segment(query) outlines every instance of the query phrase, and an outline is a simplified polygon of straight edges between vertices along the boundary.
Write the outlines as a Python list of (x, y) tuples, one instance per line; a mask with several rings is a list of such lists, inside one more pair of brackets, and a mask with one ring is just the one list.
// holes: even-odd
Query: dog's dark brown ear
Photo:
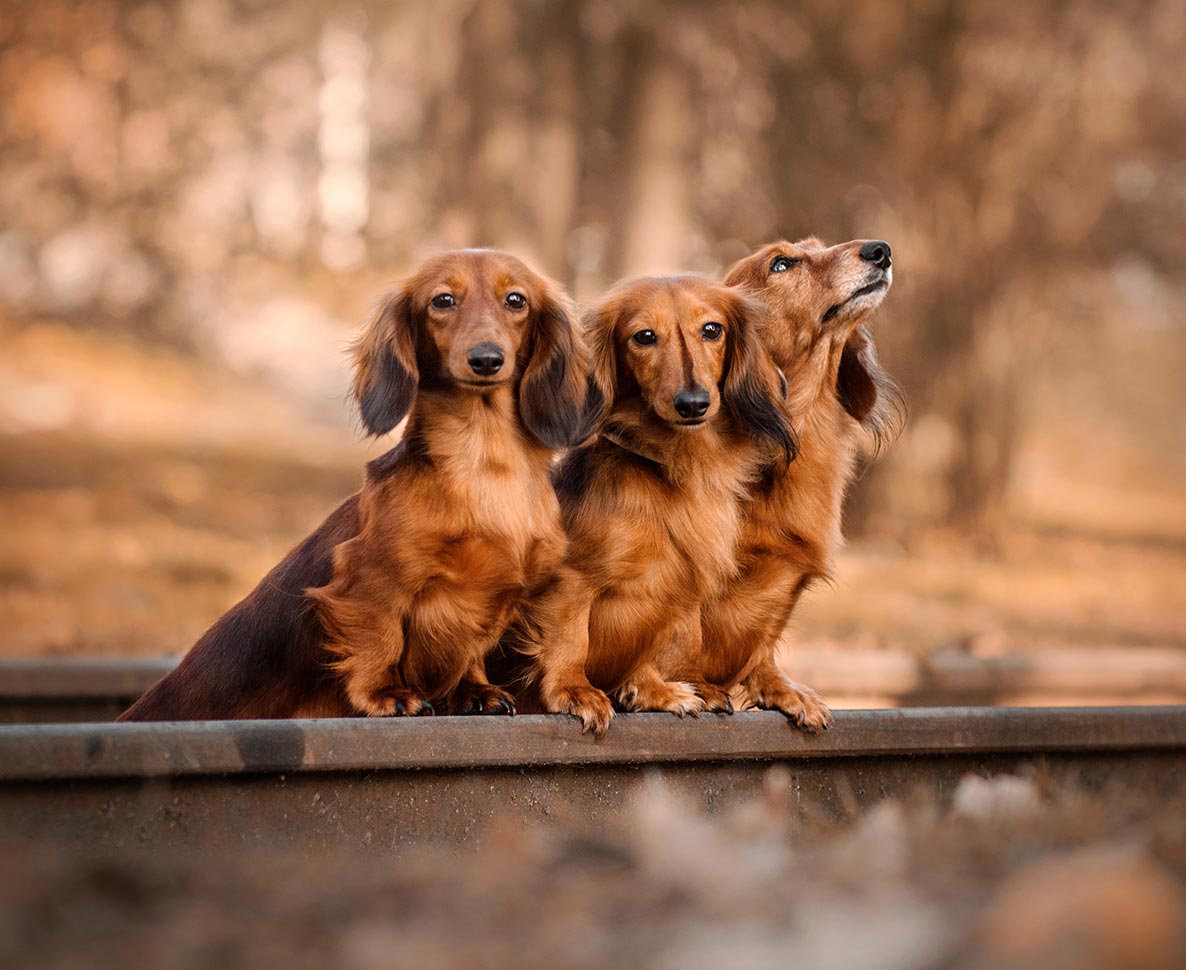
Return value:
[(413, 403), (419, 378), (415, 347), (416, 343), (410, 294), (405, 291), (397, 291), (381, 298), (375, 305), (353, 350), (355, 364), (354, 393), (364, 426), (369, 434), (377, 436), (390, 432), (406, 415)]
[(844, 346), (837, 376), (837, 392), (839, 400), (847, 412), (855, 419), (862, 422), (868, 418), (878, 402), (878, 388), (871, 371), (877, 366), (871, 343), (863, 327), (857, 330)]
[(557, 449), (576, 444), (585, 437), (588, 422), (589, 354), (575, 323), (576, 315), (571, 299), (556, 284), (546, 283), (541, 286), (542, 302), (533, 309), (532, 332), (528, 342), (529, 356), (519, 383), (518, 394), (520, 418), (528, 431), (544, 445)]
[(762, 344), (760, 331), (766, 324), (766, 312), (760, 303), (733, 289), (729, 294), (728, 328), (729, 340), (727, 368), (722, 387), (722, 402), (737, 422), (755, 437), (767, 439), (781, 449), (788, 464), (797, 455), (797, 443), (784, 411), (785, 381)]
[(878, 452), (891, 443), (900, 432), (905, 419), (905, 405), (900, 388), (882, 369), (877, 359), (875, 346), (867, 328), (861, 325), (850, 336), (843, 349), (838, 372), (836, 387), (838, 399), (847, 412), (870, 432)]

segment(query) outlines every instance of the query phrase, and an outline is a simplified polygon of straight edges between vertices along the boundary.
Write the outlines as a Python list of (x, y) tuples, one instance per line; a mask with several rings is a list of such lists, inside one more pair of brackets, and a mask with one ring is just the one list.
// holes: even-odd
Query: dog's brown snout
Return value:
[(497, 373), (504, 364), (505, 356), (503, 350), (493, 342), (485, 341), (471, 347), (467, 353), (467, 360), (471, 369), (476, 374), (480, 376), (491, 376)]
[(673, 404), (675, 409), (680, 416), (687, 419), (703, 417), (708, 411), (711, 401), (710, 394), (706, 389), (699, 387), (680, 389), (673, 396)]
[(883, 270), (890, 268), (892, 264), (890, 244), (882, 240), (873, 240), (865, 243), (859, 251), (860, 258)]

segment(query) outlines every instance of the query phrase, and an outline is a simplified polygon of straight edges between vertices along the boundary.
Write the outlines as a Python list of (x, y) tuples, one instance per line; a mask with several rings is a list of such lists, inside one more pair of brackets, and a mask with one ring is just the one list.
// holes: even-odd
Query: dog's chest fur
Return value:
[(445, 421), (434, 432), (432, 448), (440, 488), (451, 495), (455, 507), (475, 534), (486, 533), (525, 548), (541, 535), (554, 533), (559, 527), (558, 505), (548, 475), (550, 456), (546, 451), (528, 442), (525, 436), (494, 407), (477, 408), (465, 420)]
[(686, 608), (727, 580), (735, 566), (734, 549), (742, 526), (738, 499), (746, 484), (751, 463), (725, 448), (702, 447), (698, 454), (659, 465), (606, 441), (596, 446), (591, 458), (597, 465), (583, 494), (567, 497), (566, 517), (572, 531), (574, 559), (598, 594), (600, 606), (618, 613), (613, 625), (623, 628), (636, 625), (640, 630), (651, 626), (674, 609)]

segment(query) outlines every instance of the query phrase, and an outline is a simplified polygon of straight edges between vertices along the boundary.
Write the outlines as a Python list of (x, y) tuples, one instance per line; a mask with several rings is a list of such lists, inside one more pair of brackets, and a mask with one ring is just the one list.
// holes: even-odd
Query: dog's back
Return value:
[(347, 708), (335, 681), (324, 671), (323, 634), (312, 600), (304, 594), (307, 587), (325, 585), (332, 576), (334, 546), (359, 533), (357, 494), (348, 499), (264, 577), (254, 590), (224, 615), (197, 641), (176, 669), (165, 676), (120, 717), (120, 721), (190, 720), (293, 717), (303, 714), (347, 714)]

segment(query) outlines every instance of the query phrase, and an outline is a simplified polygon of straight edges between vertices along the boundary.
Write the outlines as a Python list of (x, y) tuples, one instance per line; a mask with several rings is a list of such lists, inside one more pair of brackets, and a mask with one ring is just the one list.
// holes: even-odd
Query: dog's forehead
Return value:
[(487, 288), (498, 294), (512, 288), (533, 285), (536, 275), (515, 257), (497, 251), (477, 250), (464, 250), (441, 254), (423, 263), (415, 278), (417, 290), (444, 287), (464, 292), (476, 287)]
[(763, 266), (778, 255), (797, 256), (811, 251), (823, 249), (823, 245), (817, 237), (808, 237), (795, 242), (785, 239), (781, 239), (768, 243), (754, 251), (746, 260), (750, 265)]
[(721, 322), (728, 314), (728, 298), (725, 292), (712, 289), (704, 292), (689, 292), (685, 294), (680, 306), (680, 320), (697, 326), (708, 318)]
[(671, 324), (677, 326), (688, 321), (697, 322), (706, 316), (716, 316), (721, 314), (725, 300), (725, 291), (698, 277), (672, 277), (661, 279), (640, 281), (633, 291), (626, 293), (625, 312), (621, 315), (623, 322), (646, 320), (657, 325)]

